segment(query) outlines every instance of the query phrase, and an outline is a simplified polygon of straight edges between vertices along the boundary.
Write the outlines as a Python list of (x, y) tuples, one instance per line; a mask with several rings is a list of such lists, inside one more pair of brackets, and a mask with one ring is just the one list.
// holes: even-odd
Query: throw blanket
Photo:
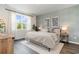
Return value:
[(56, 44), (57, 39), (58, 41), (57, 35), (54, 33), (42, 32), (27, 32), (26, 37), (26, 39), (30, 40), (34, 40), (36, 42), (42, 43), (44, 45), (50, 48), (53, 48)]

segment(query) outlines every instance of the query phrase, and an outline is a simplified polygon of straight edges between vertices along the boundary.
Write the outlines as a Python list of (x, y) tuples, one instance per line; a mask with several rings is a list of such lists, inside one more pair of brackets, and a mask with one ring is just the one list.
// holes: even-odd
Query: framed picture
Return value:
[(45, 21), (47, 28), (50, 27), (50, 18), (46, 18)]
[(58, 18), (60, 17), (53, 17), (52, 20), (52, 26), (59, 26), (59, 19)]
[(45, 26), (49, 32), (50, 26), (50, 18), (46, 18), (45, 21)]

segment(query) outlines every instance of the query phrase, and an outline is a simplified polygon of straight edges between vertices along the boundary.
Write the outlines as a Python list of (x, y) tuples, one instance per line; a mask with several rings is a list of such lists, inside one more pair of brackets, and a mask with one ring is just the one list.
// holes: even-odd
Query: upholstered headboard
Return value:
[(58, 26), (57, 28), (53, 28), (51, 29), (51, 33), (55, 33), (59, 35), (60, 35), (60, 28)]

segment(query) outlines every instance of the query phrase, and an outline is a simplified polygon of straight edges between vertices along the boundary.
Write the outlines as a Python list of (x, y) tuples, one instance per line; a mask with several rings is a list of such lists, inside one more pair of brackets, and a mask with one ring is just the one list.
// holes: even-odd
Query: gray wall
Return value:
[(41, 26), (46, 27), (44, 26), (45, 22), (44, 24), (45, 21), (45, 18), (49, 18), (57, 16), (59, 16), (60, 24), (60, 26), (64, 25), (64, 24), (69, 26), (69, 36), (70, 40), (69, 38), (70, 41), (79, 43), (79, 5), (78, 5), (68, 8), (58, 11), (47, 14), (43, 15), (37, 16), (37, 20), (36, 23), (37, 21), (37, 26)]

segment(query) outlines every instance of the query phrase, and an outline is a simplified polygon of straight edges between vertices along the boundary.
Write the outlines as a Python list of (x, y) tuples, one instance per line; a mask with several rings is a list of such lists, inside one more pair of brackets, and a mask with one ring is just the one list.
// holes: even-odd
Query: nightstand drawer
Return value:
[(59, 41), (66, 42), (68, 43), (69, 39), (69, 35), (67, 34), (60, 34), (60, 36), (61, 40)]

